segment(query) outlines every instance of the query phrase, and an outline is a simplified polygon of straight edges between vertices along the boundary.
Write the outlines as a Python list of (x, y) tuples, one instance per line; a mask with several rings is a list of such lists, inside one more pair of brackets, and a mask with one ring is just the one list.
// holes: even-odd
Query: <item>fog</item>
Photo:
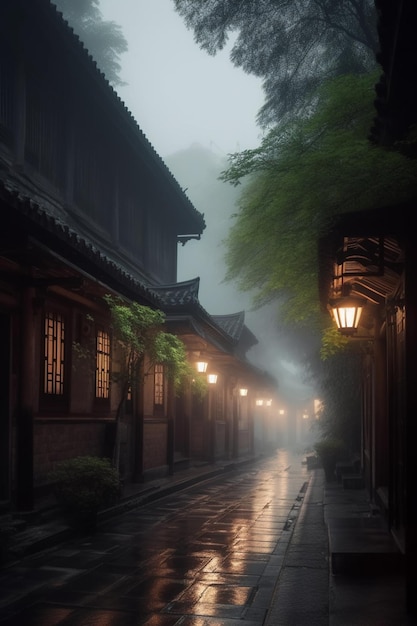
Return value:
[(261, 80), (233, 67), (228, 57), (229, 46), (219, 54), (214, 57), (201, 50), (194, 42), (192, 32), (188, 30), (174, 8), (173, 0), (100, 0), (99, 6), (105, 20), (112, 20), (121, 26), (129, 47), (128, 53), (123, 54), (121, 78), (128, 84), (117, 89), (119, 94), (158, 153), (163, 157), (182, 149), (188, 148), (195, 141), (208, 148), (212, 147), (224, 154), (258, 146), (262, 133), (256, 122), (256, 115), (263, 103)]
[(314, 395), (314, 390), (304, 381), (305, 373), (302, 363), (297, 363), (294, 357), (294, 353), (300, 354), (300, 346), (294, 346), (294, 350), (280, 337), (276, 302), (259, 310), (253, 307), (252, 294), (239, 291), (234, 283), (224, 281), (226, 269), (224, 257), (225, 251), (224, 240), (232, 223), (232, 216), (237, 210), (236, 204), (242, 188), (237, 188), (218, 180), (219, 174), (227, 165), (227, 159), (195, 142), (190, 148), (178, 152), (166, 159), (167, 165), (179, 182), (196, 208), (205, 215), (207, 225), (200, 241), (192, 240), (178, 248), (178, 280), (186, 280), (200, 276), (200, 302), (208, 312), (215, 315), (233, 313), (244, 310), (246, 324), (255, 335), (259, 343), (248, 352), (248, 359), (262, 369), (267, 370), (278, 379), (281, 398), (284, 404), (299, 408), (307, 406)]
[(245, 321), (260, 343), (248, 352), (249, 361), (278, 378), (280, 399), (285, 406), (293, 405), (293, 410), (304, 411), (316, 393), (306, 382), (303, 364), (294, 355), (300, 353), (299, 346), (294, 352), (278, 331), (277, 307), (272, 305), (253, 311), (251, 294), (239, 292), (235, 284), (223, 282), (226, 272), (223, 241), (227, 234), (241, 189), (219, 181), (217, 176), (227, 165), (227, 154), (260, 145), (262, 133), (256, 122), (256, 115), (263, 102), (261, 81), (234, 67), (229, 60), (227, 49), (213, 58), (199, 49), (169, 0), (100, 0), (100, 9), (105, 20), (113, 20), (121, 26), (130, 50), (122, 56), (122, 78), (127, 84), (116, 90), (153, 146), (163, 159), (198, 211), (204, 213), (207, 226), (200, 241), (193, 240), (179, 246), (178, 281), (200, 277), (200, 303), (211, 314), (227, 314), (246, 310)]

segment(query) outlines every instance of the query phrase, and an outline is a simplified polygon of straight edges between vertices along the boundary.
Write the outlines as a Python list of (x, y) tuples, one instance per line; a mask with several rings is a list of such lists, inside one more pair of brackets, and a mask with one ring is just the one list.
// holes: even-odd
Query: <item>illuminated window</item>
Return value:
[(96, 398), (105, 399), (109, 399), (110, 383), (110, 335), (104, 331), (98, 330), (96, 337), (96, 379), (95, 392)]
[(58, 313), (48, 312), (45, 316), (44, 339), (44, 393), (49, 395), (60, 396), (64, 395), (64, 374), (65, 366), (64, 362), (65, 356), (65, 324), (62, 315)]
[(162, 364), (156, 364), (154, 371), (154, 404), (159, 407), (163, 406), (164, 402), (164, 369)]

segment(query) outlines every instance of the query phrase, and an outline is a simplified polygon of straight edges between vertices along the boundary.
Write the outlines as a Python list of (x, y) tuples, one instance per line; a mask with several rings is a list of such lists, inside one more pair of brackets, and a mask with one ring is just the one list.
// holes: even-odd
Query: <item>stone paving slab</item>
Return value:
[(307, 488), (285, 555), (281, 571), (277, 579), (273, 597), (265, 622), (265, 626), (327, 626), (329, 618), (329, 573), (327, 536), (323, 512), (323, 500), (324, 472), (320, 469), (314, 471)]
[(175, 490), (167, 497), (102, 521), (98, 533), (87, 537), (76, 537), (50, 550), (22, 558), (4, 569), (0, 576), (3, 601), (0, 618), (8, 626), (49, 626), (62, 623), (74, 626), (110, 623), (114, 626), (184, 626), (224, 626), (237, 623), (252, 626), (262, 626), (274, 592), (276, 579), (280, 572), (285, 554), (289, 549), (296, 520), (301, 512), (306, 474), (297, 456), (290, 469), (288, 462), (289, 455), (281, 453), (274, 458), (262, 460), (252, 468), (223, 475), (221, 479), (192, 486), (187, 493)]
[(369, 497), (364, 490), (345, 489), (339, 484), (326, 484), (324, 490), (324, 516), (329, 532), (329, 555), (331, 566), (329, 581), (329, 626), (410, 626), (415, 623), (405, 612), (405, 581), (402, 558), (394, 541), (375, 507), (369, 502)]
[[(332, 523), (335, 529), (378, 526), (364, 493), (343, 492), (340, 485), (329, 485), (325, 482), (321, 468), (312, 470), (304, 489), (298, 495), (291, 486), (293, 479), (289, 477), (289, 496), (282, 504), (283, 516), (279, 515), (279, 505), (270, 505), (271, 516), (266, 509), (252, 533), (254, 554), (239, 561), (239, 550), (229, 565), (223, 560), (220, 573), (214, 566), (204, 572), (205, 584), (219, 582), (232, 590), (236, 579), (242, 588), (257, 589), (251, 604), (245, 608), (208, 603), (204, 606), (208, 613), (203, 617), (185, 614), (181, 617), (172, 610), (160, 616), (159, 626), (185, 626), (231, 626), (238, 623), (250, 626), (407, 626), (412, 624), (405, 613), (404, 579), (401, 573), (391, 576), (336, 576), (330, 573), (327, 522)], [(4, 594), (15, 595), (17, 603), (22, 586), (32, 581), (34, 590), (40, 589), (45, 582), (54, 581), (53, 599), (62, 606), (45, 603), (41, 606), (34, 605), (19, 617), (19, 622), (8, 621), (6, 626), (44, 626), (68, 619), (68, 623), (96, 623), (97, 616), (93, 609), (96, 591), (88, 594), (76, 584), (71, 592), (58, 589), (60, 584), (83, 573), (79, 568), (105, 567), (108, 562), (120, 576), (129, 579), (141, 560), (153, 567), (156, 555), (151, 545), (142, 542), (138, 536), (134, 546), (128, 548), (130, 536), (134, 529), (134, 516), (121, 514), (116, 520), (111, 514), (101, 522), (106, 539), (94, 538), (82, 553), (82, 561), (67, 542), (53, 551), (55, 557), (42, 572), (35, 553), (33, 557), (33, 570), (27, 569), (11, 579), (6, 570), (0, 572), (0, 584)], [(195, 530), (205, 519), (215, 519), (207, 552), (199, 551), (200, 558), (209, 557), (212, 550), (222, 551), (222, 538), (230, 526), (230, 515), (227, 510), (221, 519), (216, 519), (217, 506), (211, 507), (209, 498), (202, 507), (198, 504), (184, 522), (184, 533)], [(137, 600), (134, 592), (118, 599), (111, 590), (113, 578), (99, 577), (96, 582), (107, 607), (100, 615), (101, 623), (110, 623), (114, 626), (128, 626), (125, 621), (129, 605), (134, 612)], [(168, 520), (173, 508), (162, 500), (157, 513), (141, 511), (142, 523), (153, 528), (155, 538), (168, 537), (171, 531), (168, 523), (153, 527), (157, 515)], [(43, 530), (31, 529), (26, 534), (27, 545), (22, 552), (29, 553), (31, 541), (36, 539), (48, 547), (48, 526), (44, 525)], [(280, 539), (266, 561), (262, 549), (262, 539), (274, 532), (280, 532)], [(149, 489), (141, 497), (155, 499), (169, 489), (162, 481), (152, 494)], [(164, 556), (164, 570), (168, 578), (174, 551), (168, 550)], [(111, 555), (123, 545), (127, 547), (119, 558), (117, 568)], [(242, 528), (247, 518), (246, 506), (241, 506), (240, 512)], [(260, 587), (257, 582), (260, 563), (265, 567)], [(75, 605), (87, 604), (83, 609), (68, 608), (67, 601)], [(136, 626), (155, 626), (140, 618)], [(196, 473), (188, 479), (197, 483), (200, 479)], [(290, 499), (296, 499), (288, 515)], [(178, 488), (178, 502), (184, 497)], [(182, 553), (178, 545), (176, 558)]]

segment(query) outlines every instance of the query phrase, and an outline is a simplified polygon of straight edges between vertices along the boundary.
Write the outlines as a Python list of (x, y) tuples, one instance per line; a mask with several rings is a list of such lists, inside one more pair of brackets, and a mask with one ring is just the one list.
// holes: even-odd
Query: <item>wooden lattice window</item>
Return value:
[(110, 337), (108, 333), (98, 329), (96, 337), (96, 373), (95, 396), (99, 399), (108, 399), (110, 392)]
[(43, 390), (46, 395), (64, 396), (65, 371), (65, 324), (63, 316), (59, 313), (51, 312), (47, 312), (45, 316), (44, 331), (44, 386)]
[(155, 364), (154, 373), (154, 403), (155, 407), (159, 407), (159, 408), (163, 407), (164, 403), (164, 368), (162, 364)]

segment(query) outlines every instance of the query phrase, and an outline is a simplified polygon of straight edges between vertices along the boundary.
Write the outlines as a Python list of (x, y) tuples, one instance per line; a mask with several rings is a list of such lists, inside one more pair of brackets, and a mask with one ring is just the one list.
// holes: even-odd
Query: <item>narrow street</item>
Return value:
[(6, 626), (191, 626), (244, 624), (248, 626), (259, 626), (265, 623), (274, 589), (309, 478), (301, 456), (280, 449), (275, 455), (248, 466), (242, 471), (233, 471), (124, 514), (107, 521), (94, 536), (77, 539), (46, 552), (24, 559), (0, 571), (0, 624)]

